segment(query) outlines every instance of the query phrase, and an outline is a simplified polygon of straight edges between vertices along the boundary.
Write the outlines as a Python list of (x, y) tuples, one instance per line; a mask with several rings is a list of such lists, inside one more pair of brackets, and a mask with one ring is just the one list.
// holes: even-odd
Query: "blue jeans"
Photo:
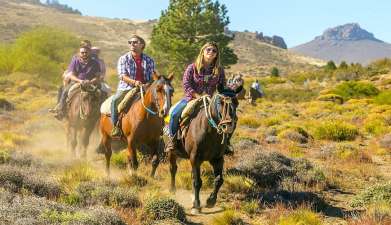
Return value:
[(117, 91), (113, 97), (112, 99), (111, 106), (111, 118), (113, 126), (116, 126), (118, 119), (118, 108), (117, 110), (118, 105), (123, 98), (129, 90), (117, 90)]
[(179, 120), (181, 116), (182, 112), (186, 106), (188, 102), (186, 99), (181, 99), (179, 103), (176, 104), (175, 109), (174, 107), (170, 116), (169, 125), (169, 133), (172, 138), (176, 133), (178, 130), (179, 124)]

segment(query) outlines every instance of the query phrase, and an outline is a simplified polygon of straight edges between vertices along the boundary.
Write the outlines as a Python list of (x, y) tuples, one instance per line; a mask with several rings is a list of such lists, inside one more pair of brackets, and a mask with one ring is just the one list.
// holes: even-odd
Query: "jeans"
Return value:
[(120, 102), (127, 93), (130, 90), (117, 90), (117, 91), (113, 97), (112, 99), (111, 106), (111, 118), (113, 126), (116, 126), (118, 119), (118, 110), (117, 108)]
[(186, 99), (182, 99), (176, 104), (175, 109), (174, 107), (170, 116), (169, 125), (169, 133), (172, 138), (176, 133), (178, 130), (179, 124), (179, 120), (181, 116), (182, 112), (186, 106), (188, 102)]

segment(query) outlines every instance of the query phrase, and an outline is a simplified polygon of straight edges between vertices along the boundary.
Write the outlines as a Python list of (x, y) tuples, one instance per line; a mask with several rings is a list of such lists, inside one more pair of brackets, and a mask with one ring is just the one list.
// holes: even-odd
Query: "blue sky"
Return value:
[[(289, 48), (309, 41), (320, 34), (327, 28), (352, 22), (357, 22), (363, 28), (374, 34), (376, 38), (391, 43), (391, 31), (390, 27), (391, 19), (391, 0), (329, 0), (325, 1), (315, 0), (274, 0), (222, 0), (218, 2), (226, 5), (228, 9), (228, 14), (231, 22), (229, 26), (230, 30), (242, 31), (246, 30), (263, 32), (266, 36), (278, 35), (283, 37)], [(115, 18), (142, 19), (155, 19), (159, 18), (161, 11), (166, 9), (169, 3), (169, 0), (117, 0), (113, 1), (101, 0), (60, 0), (60, 3), (66, 4), (81, 11), (85, 15)]]

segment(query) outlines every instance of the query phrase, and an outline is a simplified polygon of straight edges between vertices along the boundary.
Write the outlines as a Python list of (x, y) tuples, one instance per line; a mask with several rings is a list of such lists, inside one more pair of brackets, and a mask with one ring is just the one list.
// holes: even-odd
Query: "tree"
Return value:
[(347, 69), (348, 67), (348, 63), (347, 65), (346, 61), (342, 61), (339, 66), (339, 69)]
[(277, 67), (273, 67), (271, 70), (271, 76), (274, 77), (279, 77), (279, 71)]
[(172, 72), (179, 74), (183, 73), (184, 67), (195, 59), (202, 45), (209, 41), (214, 41), (218, 43), (220, 50), (222, 65), (226, 67), (237, 62), (237, 58), (232, 49), (227, 46), (229, 42), (234, 39), (224, 33), (224, 29), (229, 23), (229, 19), (227, 16), (227, 10), (225, 5), (221, 5), (218, 1), (214, 2), (211, 0), (170, 0), (168, 8), (161, 15), (158, 24), (154, 26), (152, 33), (150, 46), (146, 51), (154, 57), (160, 70)]
[(325, 67), (326, 70), (335, 70), (337, 68), (335, 64), (331, 59), (330, 61), (328, 61)]

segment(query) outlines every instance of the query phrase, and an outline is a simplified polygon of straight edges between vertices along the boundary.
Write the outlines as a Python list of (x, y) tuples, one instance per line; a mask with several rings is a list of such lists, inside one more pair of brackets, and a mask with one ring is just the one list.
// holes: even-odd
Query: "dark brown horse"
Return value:
[[(126, 140), (128, 153), (128, 163), (127, 167), (130, 174), (138, 169), (137, 152), (143, 144), (147, 145), (152, 152), (148, 152), (152, 155), (152, 167), (151, 176), (153, 177), (160, 161), (159, 156), (159, 149), (161, 142), (162, 129), (164, 124), (163, 118), (168, 112), (171, 106), (171, 98), (173, 93), (173, 89), (171, 85), (172, 76), (167, 77), (163, 76), (159, 76), (155, 73), (153, 76), (154, 82), (146, 86), (144, 95), (140, 94), (139, 98), (134, 101), (127, 112), (121, 116), (122, 118), (121, 125), (123, 131), (123, 135), (122, 139)], [(110, 173), (110, 160), (112, 153), (111, 145), (112, 139), (111, 135), (112, 125), (110, 117), (102, 114), (100, 120), (100, 129), (102, 136), (100, 146), (100, 148), (104, 148), (106, 160), (106, 170), (108, 177)]]
[(193, 189), (194, 193), (193, 210), (194, 213), (199, 213), (201, 209), (200, 204), (199, 194), (202, 184), (200, 169), (201, 164), (206, 160), (212, 165), (215, 178), (214, 185), (214, 189), (207, 200), (207, 207), (212, 207), (215, 205), (218, 191), (223, 183), (223, 172), (224, 158), (223, 158), (227, 143), (227, 139), (231, 136), (235, 129), (237, 120), (236, 113), (236, 109), (238, 102), (235, 96), (238, 93), (232, 92), (228, 94), (224, 94), (216, 93), (210, 101), (209, 105), (206, 106), (206, 98), (204, 95), (204, 105), (190, 123), (182, 138), (178, 142), (178, 148), (176, 152), (170, 152), (169, 155), (171, 178), (171, 191), (175, 192), (175, 177), (177, 169), (176, 157), (189, 158), (192, 168)]
[(249, 103), (254, 104), (254, 103), (258, 98), (262, 98), (264, 96), (263, 93), (251, 87), (250, 88), (248, 96), (248, 99)]
[(86, 158), (87, 153), (87, 149), (89, 142), (90, 136), (99, 118), (100, 113), (99, 106), (103, 98), (103, 94), (101, 90), (97, 88), (97, 86), (90, 84), (83, 85), (75, 84), (71, 89), (69, 97), (69, 101), (68, 108), (66, 115), (66, 122), (67, 139), (68, 149), (69, 147), (75, 156), (79, 155), (76, 148), (78, 143), (82, 144), (81, 145), (82, 151), (82, 157)]

